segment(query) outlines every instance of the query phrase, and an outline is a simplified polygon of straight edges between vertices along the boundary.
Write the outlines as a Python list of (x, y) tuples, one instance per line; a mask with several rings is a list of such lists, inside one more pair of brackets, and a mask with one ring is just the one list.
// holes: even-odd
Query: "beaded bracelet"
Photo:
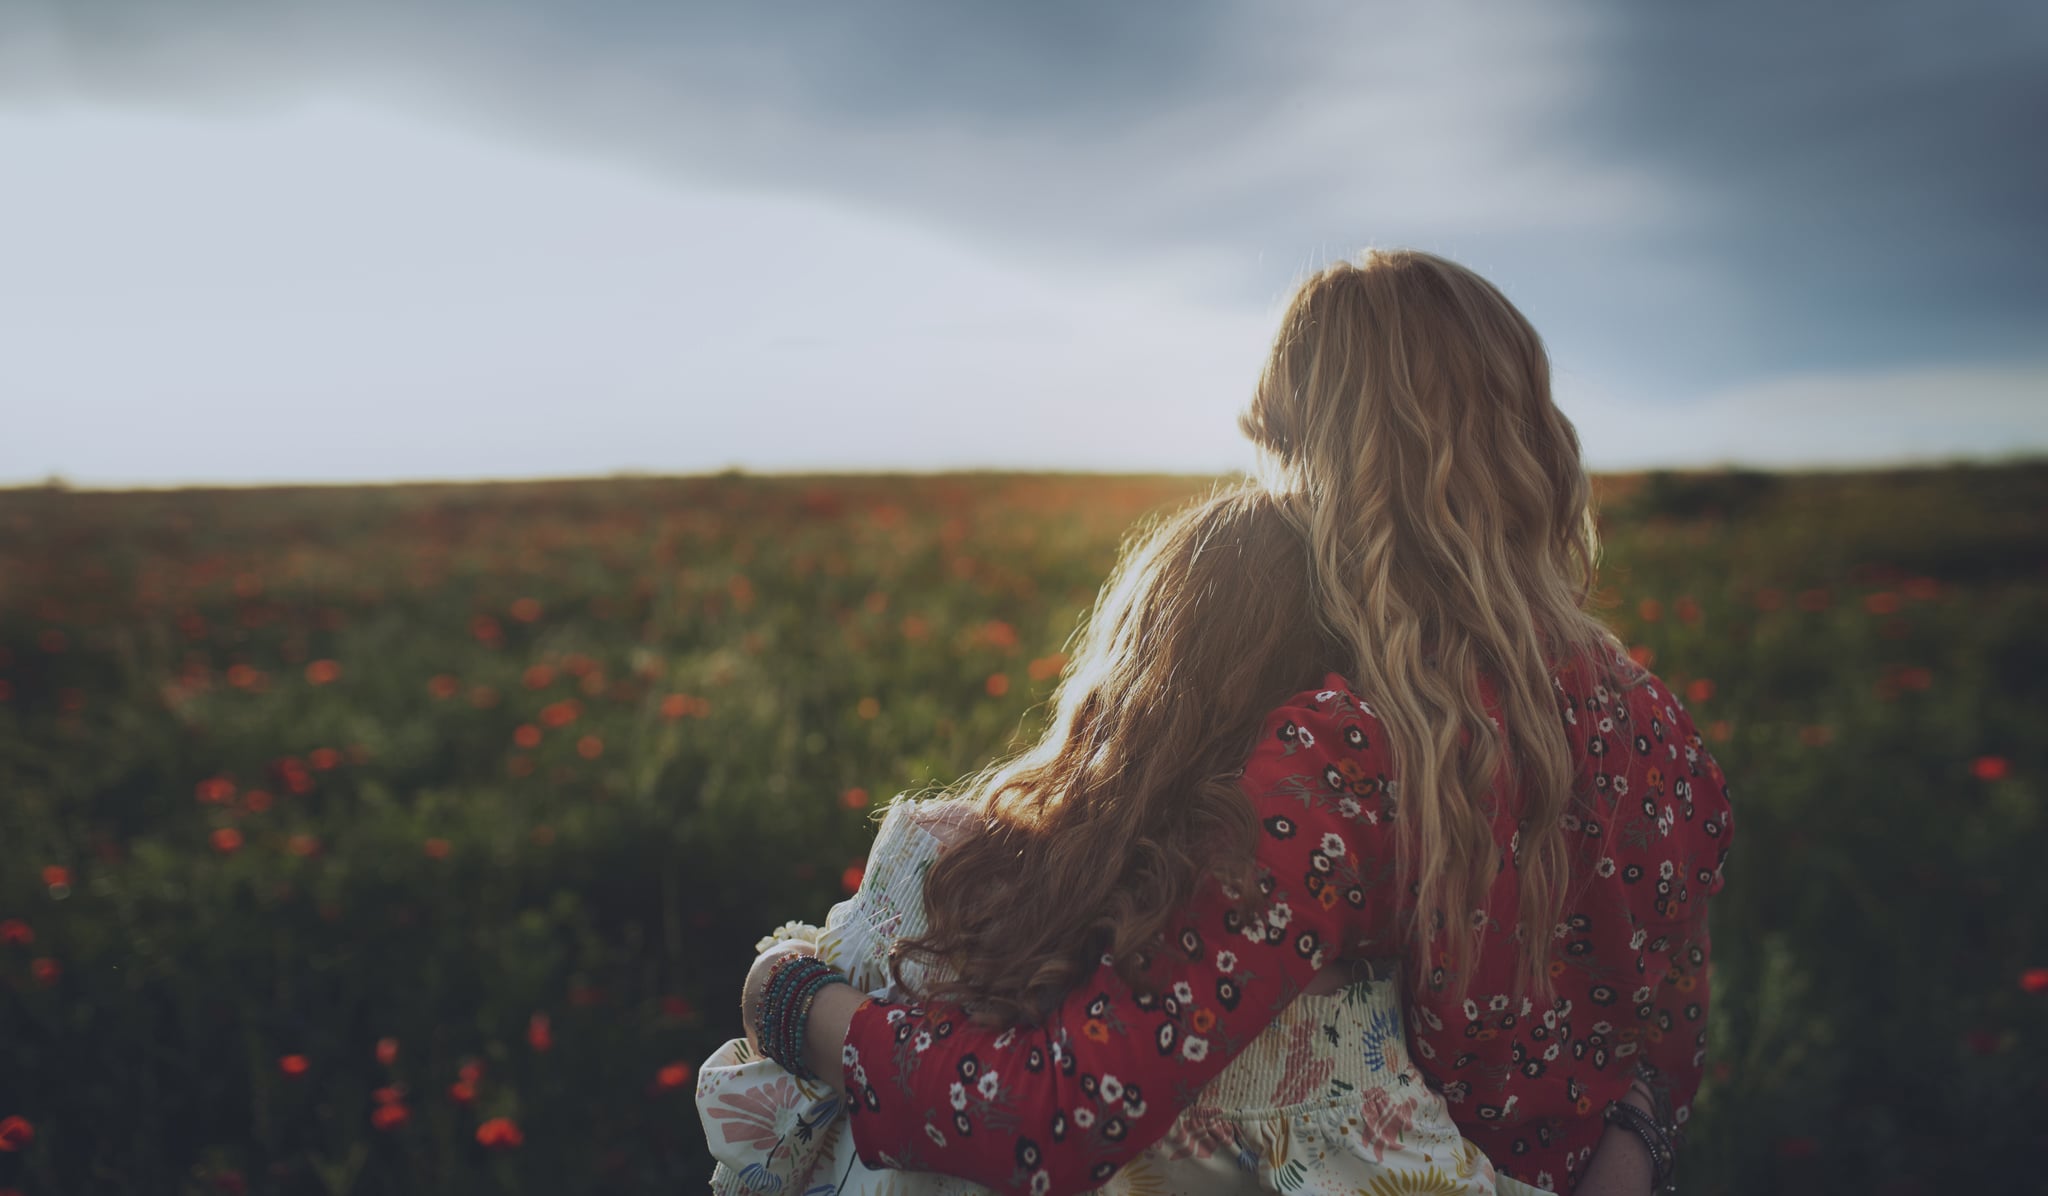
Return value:
[(818, 992), (830, 984), (846, 982), (846, 977), (823, 963), (816, 967), (792, 970), (801, 972), (793, 982), (780, 1018), (779, 1053), (773, 1057), (788, 1070), (806, 1081), (820, 1078), (806, 1066), (803, 1048), (808, 1026), (808, 1015)]
[(756, 1032), (757, 1039), (763, 1028), (763, 1016), (767, 1002), (769, 991), (774, 987), (779, 976), (799, 954), (793, 952), (778, 959), (771, 965), (767, 978), (762, 984), (759, 992), (755, 994), (747, 1020)]
[(1666, 1193), (1675, 1192), (1675, 1150), (1670, 1139), (1649, 1113), (1623, 1100), (1608, 1103), (1603, 1118), (1610, 1125), (1619, 1125), (1635, 1134), (1649, 1151), (1653, 1166), (1652, 1191)]
[(763, 1054), (802, 1080), (818, 1080), (802, 1059), (809, 1010), (818, 992), (832, 983), (850, 983), (849, 979), (826, 961), (809, 954), (792, 954), (773, 965), (760, 1002), (756, 1025)]
[(1674, 1116), (1669, 1085), (1658, 1070), (1646, 1061), (1639, 1061), (1634, 1070), (1635, 1077), (1642, 1084), (1648, 1095), (1652, 1105), (1650, 1113), (1656, 1125), (1661, 1128), (1667, 1138), (1676, 1146), (1683, 1143), (1683, 1133)]
[(792, 952), (777, 960), (772, 966), (756, 1003), (755, 1014), (755, 1026), (765, 1044), (767, 1037), (767, 1025), (771, 1004), (779, 1004), (790, 984), (790, 969), (807, 959), (816, 960), (816, 956), (806, 953)]

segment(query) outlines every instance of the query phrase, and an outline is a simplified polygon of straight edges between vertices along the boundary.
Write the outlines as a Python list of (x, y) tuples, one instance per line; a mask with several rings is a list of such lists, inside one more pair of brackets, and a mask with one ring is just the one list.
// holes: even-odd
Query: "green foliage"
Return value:
[(1741, 517), (1748, 514), (1778, 491), (1779, 476), (1749, 469), (1729, 469), (1717, 471), (1684, 473), (1657, 470), (1647, 475), (1631, 507), (1640, 516), (1684, 519)]
[[(1017, 476), (778, 478), (731, 475), (543, 484), (109, 494), (42, 488), (0, 493), (0, 1118), (25, 1118), (34, 1138), (0, 1157), (0, 1185), (28, 1192), (561, 1192), (696, 1188), (710, 1169), (685, 1071), (736, 1029), (735, 994), (754, 939), (786, 918), (819, 918), (865, 851), (873, 808), (897, 792), (950, 783), (1035, 734), (1065, 646), (1135, 519), (1207, 488), (1210, 479)], [(1728, 887), (1716, 905), (1714, 1047), (1685, 1170), (1690, 1191), (1934, 1191), (1993, 1186), (2033, 1172), (2048, 1051), (2048, 998), (2022, 979), (2048, 962), (2041, 778), (2048, 716), (2048, 469), (2021, 467), (1879, 474), (1608, 481), (1605, 612), (1689, 703), (1730, 775), (1738, 821)], [(519, 1126), (518, 1146), (485, 1146), (477, 1131), (497, 1117)]]

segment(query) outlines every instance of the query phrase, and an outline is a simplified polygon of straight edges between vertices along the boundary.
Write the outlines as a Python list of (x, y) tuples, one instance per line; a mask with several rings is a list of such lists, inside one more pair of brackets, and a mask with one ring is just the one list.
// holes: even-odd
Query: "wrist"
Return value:
[(846, 976), (812, 951), (792, 951), (766, 965), (749, 1029), (757, 1042), (759, 1053), (802, 1080), (820, 1080), (827, 1074), (811, 1066), (808, 1049), (817, 1040), (808, 1032), (812, 1012), (820, 993), (849, 983)]
[(761, 1016), (771, 980), (797, 956), (816, 956), (817, 952), (811, 944), (793, 941), (784, 941), (758, 955), (751, 966), (743, 984), (741, 999), (741, 1016), (743, 1027), (752, 1045), (759, 1050), (758, 1034), (761, 1027)]
[(1621, 1099), (1609, 1103), (1603, 1114), (1610, 1134), (1618, 1131), (1635, 1139), (1646, 1153), (1650, 1164), (1652, 1191), (1662, 1193), (1675, 1192), (1676, 1149), (1672, 1135), (1652, 1117), (1653, 1100), (1646, 1094), (1632, 1089)]

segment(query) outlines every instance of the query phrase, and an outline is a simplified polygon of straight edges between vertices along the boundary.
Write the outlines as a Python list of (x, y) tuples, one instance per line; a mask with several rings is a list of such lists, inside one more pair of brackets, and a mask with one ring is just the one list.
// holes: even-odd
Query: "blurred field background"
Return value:
[[(548, 1193), (700, 1190), (710, 1165), (690, 1096), (695, 1062), (737, 1029), (735, 993), (755, 939), (786, 918), (817, 918), (855, 882), (875, 809), (899, 792), (953, 781), (1037, 730), (1067, 642), (1133, 523), (1210, 487), (1213, 477), (965, 474), (813, 477), (732, 475), (586, 482), (139, 492), (0, 491), (0, 1186), (26, 1193)], [(1602, 478), (1607, 617), (1685, 698), (1730, 775), (1740, 820), (1729, 885), (1716, 908), (1714, 1049), (1684, 1184), (1689, 1192), (1999, 1190), (2040, 1168), (2048, 1077), (2048, 880), (2040, 783), (2048, 745), (2048, 465), (1836, 474), (1656, 474)]]

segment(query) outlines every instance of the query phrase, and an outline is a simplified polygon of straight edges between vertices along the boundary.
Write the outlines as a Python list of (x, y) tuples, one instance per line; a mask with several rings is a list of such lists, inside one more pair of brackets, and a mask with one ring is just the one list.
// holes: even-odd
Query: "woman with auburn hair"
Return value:
[(1553, 404), (1542, 340), (1501, 292), (1466, 268), (1424, 252), (1385, 251), (1320, 271), (1297, 288), (1241, 427), (1259, 449), (1258, 487), (1295, 537), (1309, 610), (1291, 619), (1246, 574), (1241, 595), (1177, 591), (1169, 570), (1137, 573), (1131, 584), (1164, 587), (1129, 607), (1145, 613), (1097, 636), (1063, 682), (1044, 741), (967, 786), (977, 814), (924, 878), (929, 927), (902, 954), (947, 965), (911, 1001), (867, 997), (799, 946), (766, 953), (750, 975), (742, 1010), (750, 1033), (778, 1063), (841, 1083), (862, 1163), (966, 1178), (1003, 1192), (1074, 1192), (1097, 1186), (1167, 1133), (1183, 1110), (1324, 971), (1347, 960), (1399, 959), (1413, 1054), (1459, 1128), (1505, 1176), (1562, 1194), (1669, 1185), (1674, 1143), (1702, 1074), (1708, 994), (1707, 898), (1719, 890), (1733, 823), (1722, 774), (1675, 697), (1587, 611), (1597, 554), (1590, 491), (1573, 428)]

